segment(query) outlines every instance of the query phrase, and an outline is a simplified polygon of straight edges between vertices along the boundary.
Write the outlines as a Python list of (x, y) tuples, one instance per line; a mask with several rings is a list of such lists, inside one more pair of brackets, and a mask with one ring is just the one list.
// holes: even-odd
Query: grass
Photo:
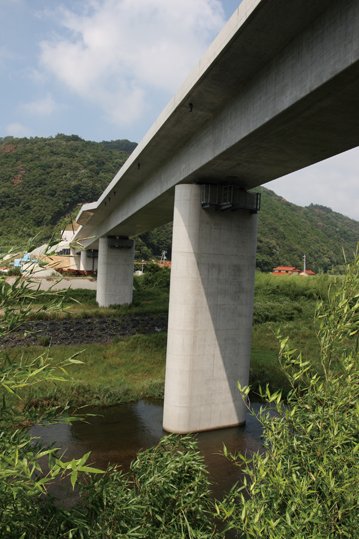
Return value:
[[(59, 383), (34, 388), (28, 396), (29, 400), (34, 403), (53, 401), (60, 403), (67, 402), (72, 406), (93, 405), (107, 405), (134, 401), (144, 398), (163, 398), (166, 348), (166, 333), (159, 333), (148, 335), (136, 335), (114, 340), (111, 344), (73, 345), (62, 346), (56, 345), (49, 348), (38, 346), (30, 346), (22, 349), (24, 360), (48, 353), (55, 363), (59, 363), (63, 359), (79, 353), (78, 358), (84, 363), (68, 367), (69, 382)], [(252, 398), (256, 400), (259, 386), (264, 386), (268, 383), (272, 389), (281, 389), (286, 393), (289, 388), (288, 382), (281, 368), (278, 358), (278, 341), (275, 334), (280, 325), (271, 323), (254, 326), (250, 376), (250, 384), (252, 388)], [(294, 345), (299, 349), (306, 348), (311, 354), (312, 363), (316, 364), (314, 351), (317, 346), (311, 327), (300, 327), (294, 322), (285, 324), (282, 332), (291, 336)], [(18, 356), (19, 349), (7, 349), (8, 357), (14, 359)]]
[(44, 310), (35, 315), (36, 319), (83, 318), (113, 316), (120, 316), (128, 314), (158, 314), (168, 312), (169, 290), (169, 282), (166, 275), (165, 279), (155, 278), (150, 275), (147, 277), (134, 277), (133, 301), (131, 305), (114, 306), (106, 308), (99, 308), (96, 302), (96, 293), (94, 290), (72, 289), (65, 291), (44, 294), (43, 292), (35, 294), (35, 301), (31, 301), (34, 305), (34, 311), (38, 310), (56, 297), (54, 296), (62, 297), (62, 309), (49, 312)]
[(269, 273), (265, 273), (257, 272), (255, 284), (257, 296), (284, 296), (292, 300), (305, 298), (310, 299), (324, 299), (327, 295), (328, 287), (330, 283), (336, 282), (339, 277), (326, 275), (318, 275), (314, 277), (285, 276), (275, 276)]
[(284, 374), (281, 367), (278, 356), (279, 348), (279, 336), (285, 337), (289, 336), (291, 344), (293, 348), (302, 352), (303, 356), (310, 361), (313, 367), (317, 372), (321, 372), (321, 366), (319, 360), (319, 344), (316, 338), (315, 330), (312, 317), (305, 320), (296, 319), (291, 321), (283, 322), (271, 322), (254, 325), (253, 329), (251, 362), (250, 373), (250, 385), (254, 394), (256, 394), (260, 385), (264, 388), (267, 383), (272, 390), (282, 390), (285, 395), (290, 388), (289, 383), (287, 378)]
[[(67, 401), (74, 405), (106, 405), (152, 397), (163, 398), (166, 344), (166, 333), (151, 335), (137, 335), (115, 340), (110, 344), (52, 346), (49, 351), (55, 362), (82, 351), (79, 357), (84, 364), (69, 367), (69, 382), (65, 384), (54, 384), (50, 387), (37, 387), (30, 396), (33, 402), (50, 400)], [(250, 382), (255, 394), (259, 386), (268, 384), (274, 389), (288, 390), (288, 382), (281, 369), (278, 358), (278, 334), (289, 336), (294, 347), (302, 351), (304, 356), (311, 361), (315, 369), (320, 370), (318, 362), (319, 352), (313, 321), (316, 301), (326, 297), (329, 285), (333, 280), (323, 275), (315, 278), (279, 277), (258, 273), (256, 277), (256, 286)], [(147, 314), (167, 312), (168, 306), (168, 292), (169, 274), (156, 273), (146, 278), (136, 278), (133, 305), (103, 309), (97, 308), (94, 291), (84, 290), (72, 290), (64, 299), (65, 310), (60, 316), (88, 317), (96, 315), (107, 316), (120, 316), (136, 313)], [(24, 357), (31, 358), (48, 351), (44, 346), (30, 346), (20, 350)], [(8, 349), (5, 353), (14, 358), (19, 355), (20, 349)]]
[[(81, 360), (82, 364), (71, 365), (67, 369), (68, 379), (66, 383), (54, 382), (45, 386), (41, 385), (33, 387), (26, 397), (33, 405), (49, 402), (68, 403), (73, 406), (92, 405), (107, 405), (117, 403), (129, 402), (143, 398), (163, 398), (166, 339), (166, 333), (158, 333), (150, 335), (137, 335), (117, 340), (110, 344), (96, 344), (82, 348), (74, 345), (62, 346), (53, 346), (49, 349), (39, 346), (30, 346), (22, 349), (23, 362), (42, 354), (48, 354), (54, 364), (59, 363), (65, 358), (78, 354), (77, 359)], [(9, 361), (15, 361), (19, 354), (19, 349), (8, 349), (6, 353)]]

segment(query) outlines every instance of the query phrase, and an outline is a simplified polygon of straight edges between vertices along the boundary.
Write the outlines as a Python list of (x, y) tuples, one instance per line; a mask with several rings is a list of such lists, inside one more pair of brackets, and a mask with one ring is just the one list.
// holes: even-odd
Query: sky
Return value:
[[(239, 4), (241, 0), (0, 0), (1, 33), (0, 38), (0, 137), (54, 136), (59, 133), (79, 135), (83, 139), (94, 141), (124, 139), (139, 142), (182, 83)], [(265, 185), (294, 204), (322, 204), (359, 221), (359, 149), (355, 149)]]

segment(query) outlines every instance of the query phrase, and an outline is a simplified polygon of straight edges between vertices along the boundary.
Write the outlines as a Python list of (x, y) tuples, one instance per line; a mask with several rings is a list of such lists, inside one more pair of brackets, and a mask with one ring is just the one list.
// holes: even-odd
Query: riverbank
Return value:
[[(27, 396), (27, 406), (39, 406), (54, 403), (60, 405), (66, 402), (75, 407), (86, 405), (101, 406), (133, 402), (143, 398), (163, 399), (167, 333), (155, 331), (146, 335), (138, 334), (127, 336), (117, 336), (105, 343), (75, 344), (44, 346), (38, 345), (6, 348), (7, 359), (15, 363), (20, 353), (24, 362), (41, 355), (49, 359), (53, 364), (58, 364), (66, 358), (74, 356), (83, 363), (67, 367), (67, 381), (34, 386)], [(289, 389), (288, 381), (282, 370), (278, 357), (279, 346), (275, 334), (278, 325), (270, 323), (254, 327), (250, 372), (251, 398), (257, 401), (259, 386), (265, 387), (267, 383), (273, 389), (282, 389), (285, 394)], [(298, 328), (295, 322), (286, 323), (286, 333), (291, 334), (298, 347), (305, 346), (314, 355), (315, 341), (312, 328)], [(92, 320), (89, 320), (90, 328)]]
[[(95, 292), (90, 290), (73, 290), (64, 297), (63, 309), (52, 315), (45, 310), (36, 315), (24, 330), (12, 333), (2, 345), (2, 354), (15, 363), (20, 356), (24, 362), (40, 355), (51, 357), (55, 365), (74, 354), (83, 364), (69, 366), (67, 383), (54, 382), (50, 385), (33, 387), (27, 396), (28, 401), (25, 406), (34, 406), (54, 402), (60, 405), (66, 402), (75, 407), (85, 405), (108, 405), (131, 402), (144, 398), (163, 398), (169, 278), (169, 272), (160, 271), (135, 280), (134, 305), (107, 309), (98, 309), (95, 299)], [(329, 278), (306, 279), (278, 277), (260, 274), (256, 277), (256, 287), (250, 380), (253, 399), (257, 399), (258, 388), (267, 384), (273, 389), (288, 391), (289, 385), (278, 360), (279, 343), (277, 335), (289, 336), (294, 347), (302, 351), (307, 359), (311, 361), (315, 370), (319, 370), (318, 351), (313, 320), (316, 301), (321, 298), (325, 298), (329, 283)], [(44, 305), (52, 295), (39, 296), (39, 304), (35, 303), (34, 308)]]

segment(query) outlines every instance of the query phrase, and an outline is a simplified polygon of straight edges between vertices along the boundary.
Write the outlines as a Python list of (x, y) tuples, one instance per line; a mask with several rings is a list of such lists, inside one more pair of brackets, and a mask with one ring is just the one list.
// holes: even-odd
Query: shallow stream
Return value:
[[(140, 401), (136, 403), (119, 405), (103, 408), (86, 410), (97, 415), (89, 418), (84, 422), (76, 422), (71, 425), (59, 424), (48, 426), (36, 426), (31, 429), (31, 435), (40, 437), (46, 446), (52, 445), (66, 451), (65, 458), (76, 458), (91, 450), (91, 462), (101, 468), (105, 468), (108, 463), (119, 464), (126, 471), (140, 449), (146, 449), (156, 444), (165, 433), (162, 428), (162, 403), (145, 401)], [(213, 494), (217, 497), (221, 497), (222, 493), (230, 488), (240, 477), (240, 470), (236, 468), (226, 460), (222, 453), (224, 444), (231, 452), (253, 452), (262, 447), (261, 438), (262, 429), (257, 419), (248, 412), (246, 424), (240, 427), (235, 427), (200, 433), (196, 435), (198, 440), (200, 450), (205, 459), (213, 486)], [(68, 485), (57, 485), (55, 495), (61, 498), (68, 496)], [(260, 405), (255, 402), (253, 406), (254, 411), (258, 411)]]

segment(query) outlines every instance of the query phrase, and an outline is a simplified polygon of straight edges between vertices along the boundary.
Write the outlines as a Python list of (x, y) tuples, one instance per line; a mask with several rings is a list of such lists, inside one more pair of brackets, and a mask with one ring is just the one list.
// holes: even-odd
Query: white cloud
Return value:
[(10, 136), (19, 137), (26, 137), (30, 135), (30, 129), (26, 126), (22, 124), (17, 122), (13, 122), (13, 123), (8, 124), (5, 129), (5, 131), (6, 135)]
[(359, 148), (355, 148), (331, 158), (279, 179), (264, 185), (294, 203), (301, 205), (307, 205), (314, 203), (327, 206), (336, 211), (353, 218), (359, 221)]
[(224, 14), (220, 0), (101, 0), (87, 0), (81, 14), (62, 7), (58, 19), (66, 36), (41, 43), (41, 65), (79, 96), (100, 106), (111, 120), (119, 125), (137, 120), (148, 105), (151, 92), (163, 92), (170, 97), (184, 79), (224, 23)]
[(47, 95), (45, 98), (37, 100), (32, 101), (21, 105), (21, 110), (31, 115), (38, 116), (48, 116), (52, 114), (56, 109), (56, 105), (54, 100), (51, 95)]

